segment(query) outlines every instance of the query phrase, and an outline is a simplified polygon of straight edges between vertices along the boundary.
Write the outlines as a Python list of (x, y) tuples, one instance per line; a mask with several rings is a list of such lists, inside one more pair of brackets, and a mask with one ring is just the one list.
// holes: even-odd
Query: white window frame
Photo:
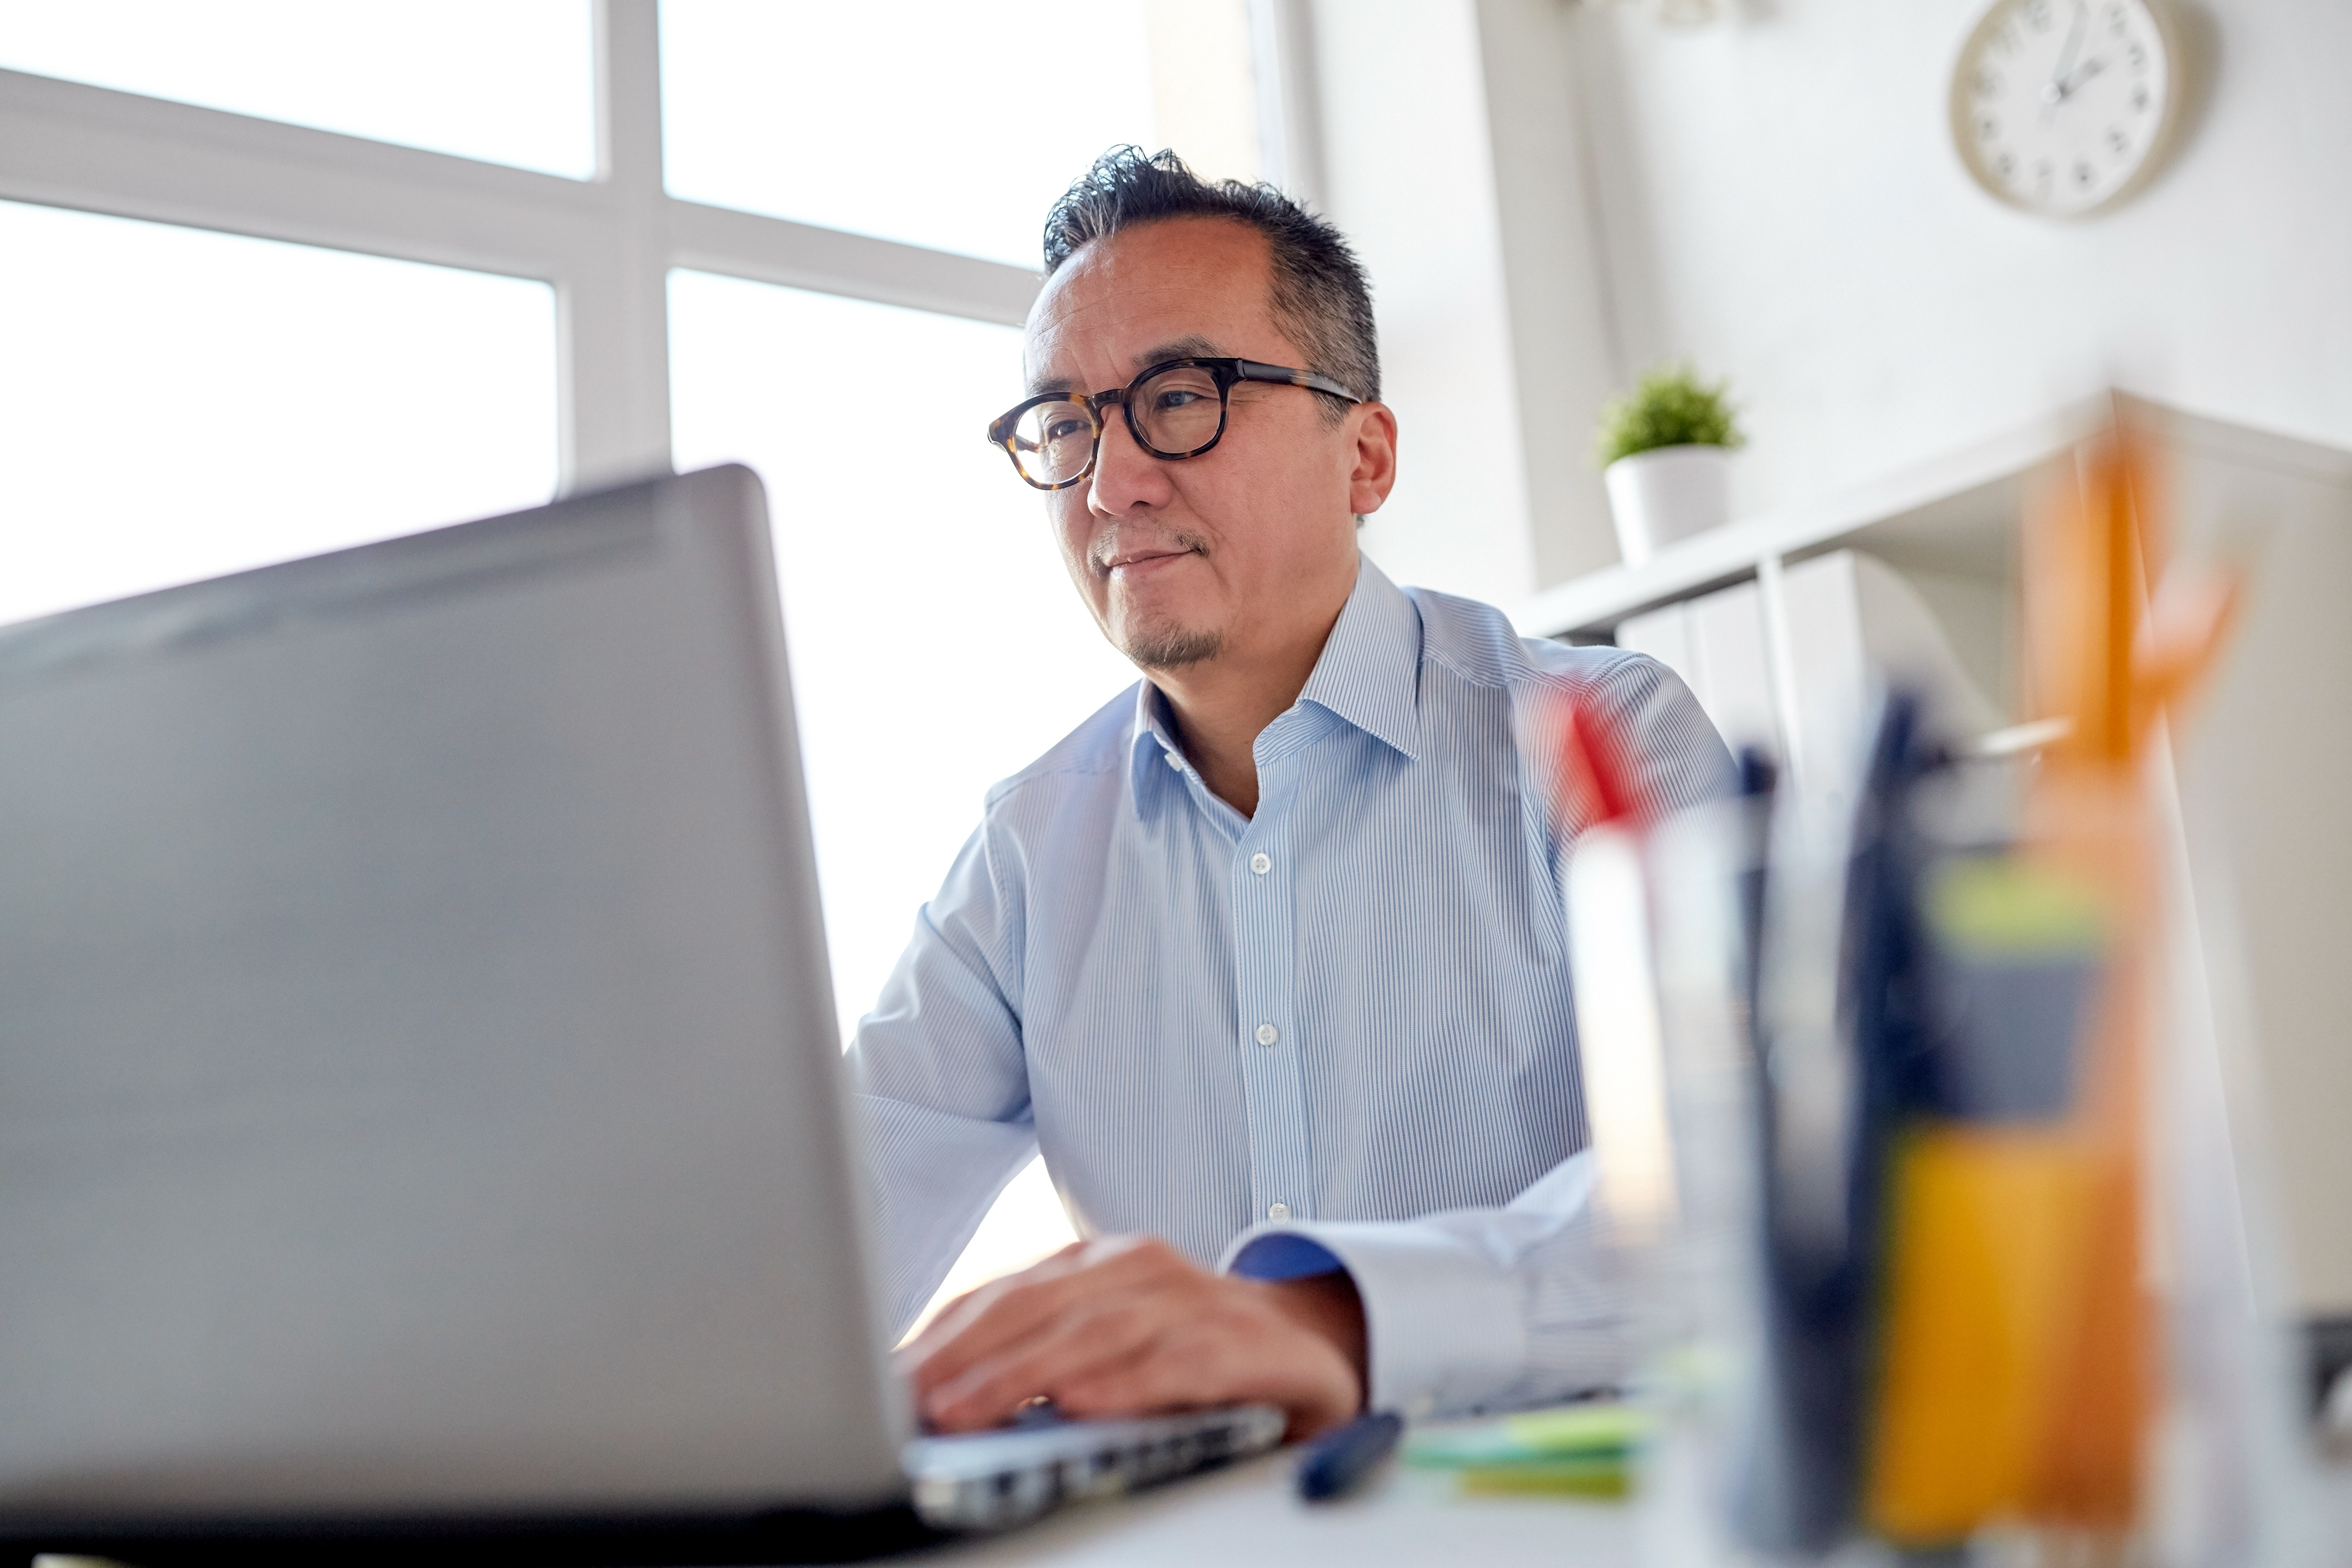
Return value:
[(586, 182), (19, 72), (0, 70), (0, 198), (543, 280), (555, 289), (559, 327), (560, 487), (564, 492), (668, 469), (671, 458), (667, 293), (667, 273), (678, 267), (1018, 326), (1040, 284), (1026, 268), (670, 197), (664, 188), (657, 0), (593, 0), (597, 174)]

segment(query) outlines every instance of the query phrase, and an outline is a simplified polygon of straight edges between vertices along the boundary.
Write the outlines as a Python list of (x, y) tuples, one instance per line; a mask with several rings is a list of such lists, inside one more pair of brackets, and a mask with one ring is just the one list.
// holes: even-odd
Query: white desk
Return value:
[[(1645, 1525), (1631, 1502), (1611, 1504), (1560, 1499), (1456, 1497), (1449, 1475), (1394, 1467), (1362, 1493), (1335, 1504), (1307, 1506), (1291, 1490), (1297, 1450), (1286, 1450), (1135, 1498), (1082, 1505), (1007, 1535), (939, 1550), (912, 1561), (961, 1568), (1447, 1568), (1458, 1563), (1496, 1568), (1541, 1563), (1547, 1568), (1628, 1568), (1656, 1560), (1655, 1519)], [(2319, 1554), (2301, 1560), (2352, 1568), (2352, 1462), (2322, 1468), (2307, 1542)], [(1893, 1556), (1882, 1548), (1856, 1542), (1834, 1557), (1839, 1568), (1892, 1568)]]
[(1636, 1521), (1631, 1505), (1559, 1499), (1455, 1497), (1451, 1475), (1391, 1467), (1362, 1492), (1336, 1503), (1307, 1506), (1291, 1490), (1297, 1452), (1286, 1450), (1134, 1498), (1082, 1505), (1015, 1532), (930, 1553), (920, 1562), (965, 1565), (1049, 1565), (1053, 1568), (1245, 1568), (1259, 1563), (1364, 1568), (1475, 1563), (1488, 1568), (1588, 1563), (1611, 1568), (1638, 1561)]

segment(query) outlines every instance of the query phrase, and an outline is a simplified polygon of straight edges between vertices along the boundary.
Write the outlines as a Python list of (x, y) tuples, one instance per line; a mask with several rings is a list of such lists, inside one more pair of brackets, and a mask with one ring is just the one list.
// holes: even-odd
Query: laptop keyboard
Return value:
[(1250, 1405), (1120, 1421), (1071, 1421), (1033, 1413), (1013, 1427), (986, 1432), (915, 1439), (903, 1451), (917, 1510), (927, 1523), (944, 1530), (994, 1530), (1018, 1524), (1068, 1501), (1138, 1489), (1270, 1448), (1279, 1443), (1287, 1422), (1281, 1412), (1270, 1406)]

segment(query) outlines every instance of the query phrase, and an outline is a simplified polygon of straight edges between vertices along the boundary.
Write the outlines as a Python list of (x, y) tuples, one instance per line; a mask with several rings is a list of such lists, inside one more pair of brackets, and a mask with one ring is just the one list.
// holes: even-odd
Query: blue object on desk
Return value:
[(1349, 1493), (1391, 1453), (1403, 1426), (1401, 1417), (1391, 1411), (1364, 1415), (1315, 1439), (1301, 1459), (1296, 1475), (1299, 1495), (1309, 1500), (1330, 1500)]

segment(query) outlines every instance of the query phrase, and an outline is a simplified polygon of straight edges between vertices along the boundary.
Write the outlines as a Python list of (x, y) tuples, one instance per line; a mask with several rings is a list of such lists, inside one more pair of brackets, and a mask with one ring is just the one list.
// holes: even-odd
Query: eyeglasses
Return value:
[(989, 425), (988, 440), (1006, 449), (1022, 479), (1036, 489), (1054, 491), (1079, 484), (1093, 472), (1109, 405), (1118, 405), (1137, 446), (1155, 458), (1172, 461), (1200, 456), (1216, 447), (1224, 431), (1231, 387), (1243, 381), (1295, 385), (1355, 404), (1361, 401), (1338, 382), (1313, 373), (1236, 358), (1186, 357), (1160, 363), (1144, 370), (1125, 388), (1093, 394), (1061, 392), (1040, 395), (1018, 405)]

